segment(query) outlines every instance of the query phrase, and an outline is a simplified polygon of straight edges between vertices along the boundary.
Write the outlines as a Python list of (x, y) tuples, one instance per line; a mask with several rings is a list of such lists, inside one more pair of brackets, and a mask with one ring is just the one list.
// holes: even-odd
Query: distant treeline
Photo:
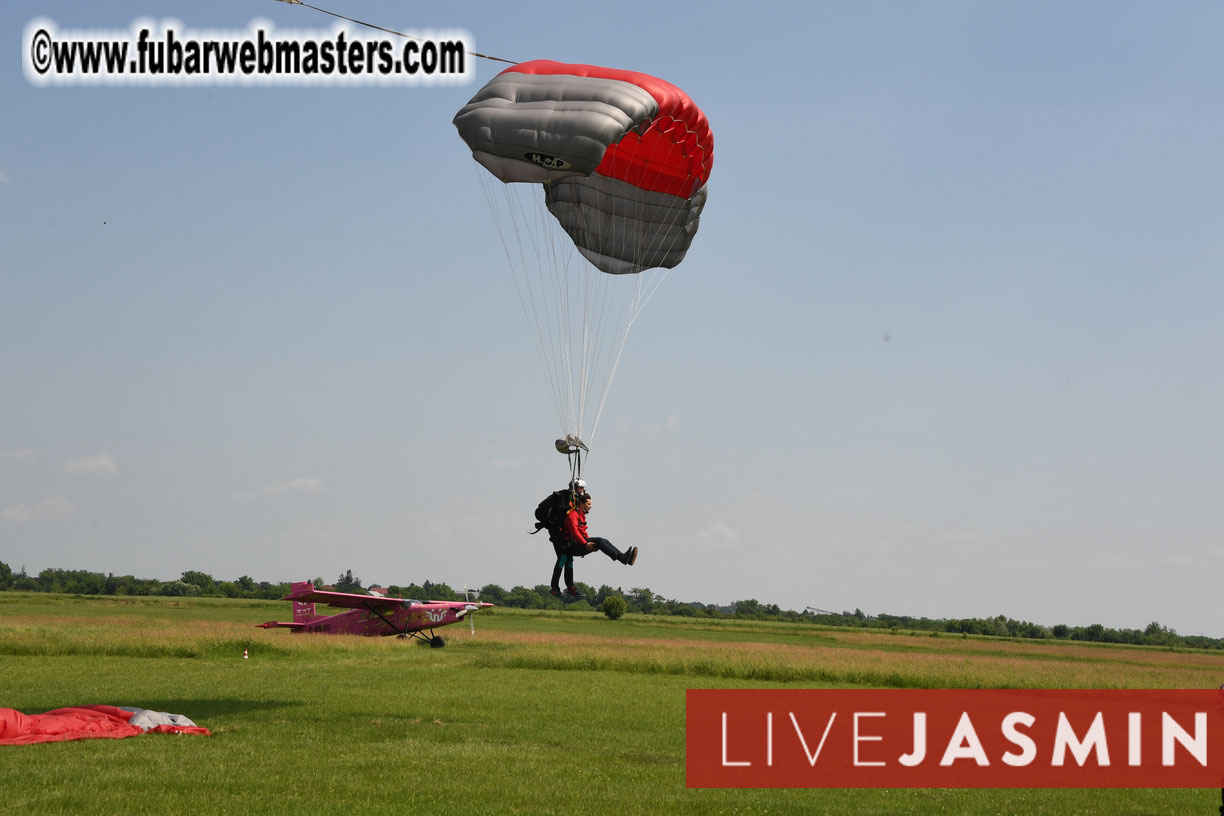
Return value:
[[(938, 619), (886, 614), (867, 615), (858, 609), (839, 613), (808, 610), (800, 613), (750, 599), (723, 606), (667, 599), (646, 588), (621, 589), (603, 585), (597, 589), (580, 582), (576, 585), (584, 599), (565, 602), (550, 595), (548, 585), (504, 587), (491, 583), (479, 589), (479, 600), (507, 607), (580, 611), (598, 610), (608, 596), (622, 596), (629, 612), (656, 615), (775, 621), (828, 626), (1019, 638), (1048, 639), (1203, 649), (1224, 649), (1224, 639), (1181, 635), (1155, 621), (1142, 630), (1108, 628), (1099, 623), (1085, 627), (1064, 625), (1045, 626), (1000, 615), (994, 618)], [(177, 580), (165, 581), (77, 570), (45, 569), (36, 576), (28, 576), (23, 568), (17, 573), (0, 561), (0, 589), (87, 595), (177, 596), (279, 599), (290, 593), (290, 582), (269, 583), (244, 576), (232, 581), (218, 580), (201, 571), (185, 571)], [(423, 600), (460, 600), (464, 595), (448, 585), (427, 581), (402, 585), (390, 584), (383, 587), (389, 596)], [(365, 592), (376, 583), (365, 584), (349, 570), (329, 585), (320, 577), (313, 580), (314, 585), (342, 592)]]

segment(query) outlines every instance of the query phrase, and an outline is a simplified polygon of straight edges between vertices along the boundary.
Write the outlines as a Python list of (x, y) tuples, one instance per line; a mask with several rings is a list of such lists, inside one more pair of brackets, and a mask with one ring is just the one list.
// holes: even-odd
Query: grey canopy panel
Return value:
[(570, 236), (581, 253), (600, 270), (612, 274), (629, 274), (656, 267), (672, 268), (683, 259), (697, 230), (707, 195), (704, 185), (689, 199), (642, 189), (619, 180), (592, 173), (589, 177), (561, 179), (544, 185), (547, 208)]
[(620, 140), (627, 131), (647, 125), (658, 113), (658, 103), (644, 88), (621, 80), (554, 74), (529, 74), (510, 71), (499, 75), (483, 87), (455, 116), (453, 122), (477, 161), (505, 182), (541, 182), (565, 177), (590, 175), (599, 165), (608, 146)]

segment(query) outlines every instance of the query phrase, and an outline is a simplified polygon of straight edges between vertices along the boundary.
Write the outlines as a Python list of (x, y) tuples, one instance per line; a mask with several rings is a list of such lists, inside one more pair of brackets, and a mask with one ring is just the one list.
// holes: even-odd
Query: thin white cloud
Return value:
[(13, 449), (0, 452), (0, 460), (23, 462), (34, 462), (36, 457), (33, 451), (26, 449)]
[(104, 449), (95, 456), (72, 460), (66, 463), (64, 467), (65, 472), (76, 474), (95, 474), (111, 476), (117, 476), (119, 471), (117, 464), (111, 454)]
[(7, 521), (19, 524), (65, 517), (76, 513), (77, 509), (62, 495), (55, 495), (33, 506), (19, 505), (12, 507), (4, 508), (0, 513)]
[(738, 547), (741, 537), (740, 533), (724, 521), (717, 520), (712, 523), (696, 531), (697, 540), (704, 547), (714, 547), (726, 549), (734, 549)]
[(785, 503), (782, 497), (779, 496), (777, 491), (752, 490), (749, 494), (746, 503), (747, 510), (757, 512), (778, 510), (783, 508)]
[(1090, 560), (1087, 564), (1088, 569), (1095, 571), (1112, 572), (1133, 572), (1140, 571), (1146, 568), (1146, 564), (1142, 560), (1129, 556), (1116, 555), (1107, 556)]
[(282, 495), (299, 493), (310, 494), (322, 492), (324, 488), (323, 480), (313, 477), (301, 477), (290, 480), (266, 484), (256, 489), (236, 491), (230, 494), (230, 498), (234, 501), (243, 502), (251, 502), (257, 500), (261, 495)]
[(673, 430), (678, 426), (679, 420), (678, 415), (671, 415), (662, 423), (653, 425), (647, 428), (647, 433), (656, 434)]
[(313, 477), (300, 477), (292, 480), (265, 485), (261, 488), (262, 492), (272, 495), (295, 493), (317, 493), (323, 491), (323, 483), (320, 479)]
[(984, 539), (982, 535), (976, 531), (962, 530), (960, 531), (950, 532), (944, 533), (942, 537), (944, 542), (954, 545), (963, 545), (967, 547), (973, 547), (982, 543)]

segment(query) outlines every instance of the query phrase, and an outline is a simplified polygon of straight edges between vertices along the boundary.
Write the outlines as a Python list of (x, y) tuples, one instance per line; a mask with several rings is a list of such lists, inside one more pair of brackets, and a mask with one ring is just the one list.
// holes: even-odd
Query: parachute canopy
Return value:
[[(637, 72), (540, 60), (514, 65), (490, 80), (452, 120), (476, 161), (489, 173), (479, 172), (526, 313), (536, 327), (540, 354), (554, 397), (563, 434), (591, 442), (632, 323), (669, 270), (683, 260), (697, 231), (712, 163), (712, 135), (706, 117), (684, 92), (668, 82)], [(594, 407), (594, 421), (586, 428), (588, 409)]]
[(683, 91), (663, 80), (637, 72), (540, 60), (514, 65), (488, 82), (454, 118), (454, 124), (479, 163), (504, 182), (543, 182), (547, 206), (584, 256), (598, 268), (612, 274), (634, 273), (653, 267), (672, 268), (682, 260), (698, 227), (712, 161), (712, 134), (705, 116)]

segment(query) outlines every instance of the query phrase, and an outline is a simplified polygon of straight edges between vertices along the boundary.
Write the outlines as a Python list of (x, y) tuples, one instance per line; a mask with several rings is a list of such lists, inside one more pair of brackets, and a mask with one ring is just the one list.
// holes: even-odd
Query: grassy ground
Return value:
[(287, 614), (289, 604), (215, 600), (89, 599), (0, 593), (0, 705), (34, 713), (66, 705), (100, 703), (131, 705), (186, 714), (214, 732), (209, 738), (158, 736), (0, 748), (0, 813), (352, 813), (570, 814), (794, 814), (1216, 814), (1220, 791), (1094, 790), (687, 790), (684, 775), (684, 689), (744, 687), (1216, 687), (1224, 673), (1224, 657), (1202, 653), (853, 631), (755, 623), (547, 614), (498, 609), (481, 614), (475, 638), (458, 625), (445, 631), (449, 644), (439, 651), (391, 639), (303, 636), (253, 626)]

